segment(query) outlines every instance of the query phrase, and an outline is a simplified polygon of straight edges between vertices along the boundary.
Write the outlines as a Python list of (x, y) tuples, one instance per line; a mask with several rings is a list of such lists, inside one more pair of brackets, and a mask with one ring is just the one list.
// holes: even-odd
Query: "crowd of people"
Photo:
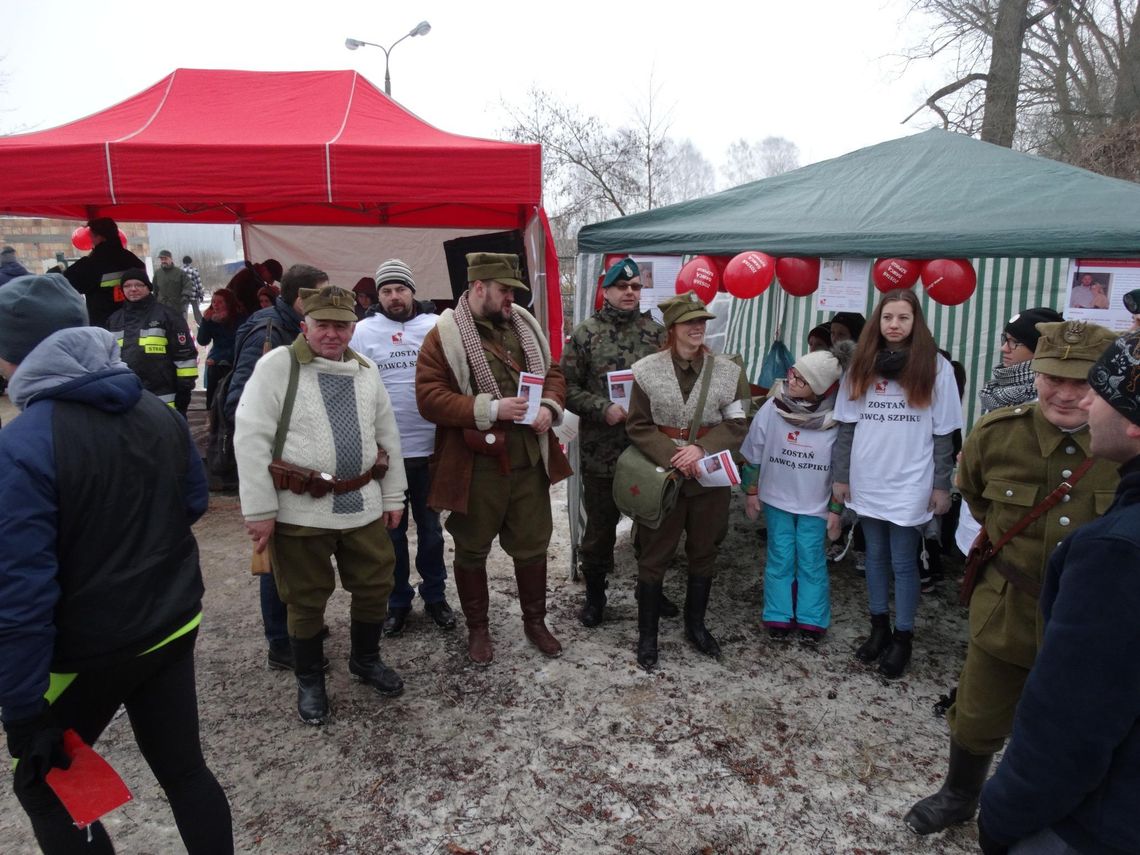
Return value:
[[(766, 521), (761, 622), (772, 640), (821, 645), (832, 622), (826, 545), (855, 520), (866, 546), (867, 634), (852, 655), (888, 680), (907, 673), (918, 626), (921, 565), (957, 490), (964, 506), (956, 537), (963, 550), (984, 556), (967, 575), (970, 633), (966, 658), (949, 711), (950, 750), (945, 785), (906, 812), (905, 826), (924, 836), (978, 816), (984, 852), (1138, 852), (1140, 837), (1130, 810), (1140, 785), (1140, 639), (1132, 619), (1140, 602), (1140, 331), (1123, 336), (1039, 306), (1016, 314), (1002, 329), (999, 363), (979, 394), (985, 415), (962, 441), (962, 378), (938, 347), (912, 290), (881, 294), (869, 318), (845, 312), (814, 328), (786, 377), (757, 398), (739, 359), (713, 353), (704, 341), (710, 309), (691, 292), (660, 302), (662, 325), (641, 309), (641, 270), (627, 257), (605, 271), (600, 309), (574, 329), (556, 362), (540, 323), (520, 305), (529, 290), (516, 254), (468, 253), (466, 291), (444, 312), (416, 296), (416, 271), (393, 257), (348, 290), (310, 265), (248, 264), (195, 321), (206, 356), (207, 401), (232, 432), (243, 520), (263, 569), (258, 585), (269, 667), (294, 673), (298, 717), (313, 727), (329, 721), (326, 605), (339, 577), (350, 598), (348, 673), (384, 698), (399, 696), (405, 681), (380, 656), (381, 639), (409, 631), (417, 592), (425, 615), (442, 632), (458, 625), (446, 597), (445, 527), (455, 545), (451, 576), (466, 625), (468, 659), (479, 668), (492, 665), (487, 561), (496, 540), (513, 561), (524, 635), (544, 657), (558, 657), (563, 646), (547, 624), (547, 557), (553, 526), (549, 488), (572, 472), (553, 430), (569, 411), (579, 416), (580, 489), (587, 518), (580, 549), (585, 596), (577, 619), (590, 630), (605, 622), (625, 459), (634, 452), (677, 483), (657, 525), (635, 524), (638, 666), (657, 669), (659, 621), (680, 616), (687, 639), (705, 657), (721, 656), (708, 611), (734, 487), (708, 484), (708, 458), (727, 453), (740, 461), (746, 516)], [(164, 789), (188, 852), (228, 852), (233, 848), (228, 801), (201, 754), (194, 683), (194, 649), (204, 590), (192, 525), (206, 509), (206, 475), (183, 418), (198, 371), (186, 313), (200, 283), (163, 251), (155, 278), (118, 241), (114, 221), (92, 220), (94, 249), (73, 274), (18, 275), (0, 287), (0, 370), (23, 417), (0, 433), (0, 488), (28, 498), (0, 512), (0, 712), (15, 765), (14, 786), (43, 851), (114, 851), (101, 824), (78, 830), (44, 778), (69, 762), (62, 735), (69, 728), (91, 745), (123, 704), (141, 750)], [(688, 565), (684, 604), (671, 603), (662, 586), (683, 540)], [(418, 587), (412, 586), (409, 516), (416, 526)], [(992, 759), (1009, 739), (1007, 754), (987, 784)]]

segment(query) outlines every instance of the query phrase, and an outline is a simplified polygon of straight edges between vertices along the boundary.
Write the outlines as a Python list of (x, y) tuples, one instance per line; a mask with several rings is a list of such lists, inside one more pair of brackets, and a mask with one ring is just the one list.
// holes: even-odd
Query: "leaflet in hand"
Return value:
[(607, 372), (607, 385), (610, 401), (620, 406), (628, 412), (630, 398), (633, 382), (633, 374), (632, 370), (627, 369)]
[(132, 798), (130, 791), (112, 767), (79, 737), (75, 731), (70, 729), (64, 732), (63, 742), (64, 752), (72, 759), (68, 769), (52, 768), (46, 776), (46, 781), (68, 812), (76, 826), (81, 829), (85, 828)]
[(523, 417), (514, 421), (520, 424), (532, 424), (538, 415), (545, 378), (541, 375), (523, 372), (520, 375), (518, 396), (527, 399), (527, 409)]
[(736, 486), (740, 484), (740, 474), (730, 452), (726, 450), (703, 458), (697, 464), (701, 474), (697, 477), (698, 482), (703, 486), (709, 487)]

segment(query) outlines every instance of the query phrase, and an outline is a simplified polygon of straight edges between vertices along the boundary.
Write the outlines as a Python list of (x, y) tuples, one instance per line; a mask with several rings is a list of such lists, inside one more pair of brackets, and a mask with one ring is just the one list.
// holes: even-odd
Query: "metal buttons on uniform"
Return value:
[(1008, 497), (1012, 497), (1014, 494), (1013, 490), (1007, 489), (1004, 494)]
[(1064, 451), (1068, 454), (1073, 454), (1076, 452), (1076, 448), (1073, 446), (1067, 446)]
[(1062, 526), (1068, 526), (1070, 523), (1070, 519), (1066, 516), (1061, 516), (1058, 523)]
[(1016, 414), (1020, 414), (1022, 412), (1022, 408), (1020, 407), (1019, 407), (1014, 410), (1015, 415)]
[(1072, 476), (1072, 471), (1068, 469), (1064, 469), (1061, 473), (1062, 477), (1066, 479)]
[(1065, 494), (1061, 499), (1061, 503), (1066, 503), (1070, 501), (1071, 497), (1071, 495), (1069, 494)]

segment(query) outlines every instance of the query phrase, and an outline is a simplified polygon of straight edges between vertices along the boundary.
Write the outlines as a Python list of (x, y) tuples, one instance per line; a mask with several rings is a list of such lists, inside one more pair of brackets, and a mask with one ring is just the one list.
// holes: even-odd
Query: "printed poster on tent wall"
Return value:
[(676, 280), (682, 266), (680, 256), (652, 255), (635, 255), (631, 256), (638, 265), (643, 287), (640, 298), (640, 308), (642, 312), (649, 311), (657, 322), (662, 323), (662, 315), (658, 307), (659, 303), (675, 294)]
[(819, 286), (815, 294), (816, 298), (815, 303), (817, 311), (831, 313), (843, 311), (861, 313), (865, 310), (871, 265), (871, 259), (855, 258), (821, 258), (820, 263)]
[(1132, 316), (1124, 306), (1123, 299), (1125, 294), (1140, 287), (1140, 260), (1100, 259), (1072, 259), (1069, 267), (1063, 315), (1067, 320), (1086, 320), (1120, 332), (1128, 330), (1132, 324)]

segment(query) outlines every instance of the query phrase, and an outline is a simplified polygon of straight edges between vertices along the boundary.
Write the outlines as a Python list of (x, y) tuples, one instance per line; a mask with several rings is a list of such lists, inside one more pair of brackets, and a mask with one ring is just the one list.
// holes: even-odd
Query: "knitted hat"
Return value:
[(1059, 377), (1082, 380), (1086, 378), (1089, 370), (1104, 352), (1106, 347), (1114, 342), (1116, 335), (1104, 327), (1084, 321), (1068, 321), (1060, 323), (1040, 323), (1037, 328), (1040, 335), (1031, 365), (1033, 371)]
[(830, 350), (821, 350), (807, 353), (796, 361), (793, 367), (803, 378), (816, 396), (823, 397), (839, 380), (855, 349), (855, 343), (851, 341), (844, 341), (834, 345)]
[(15, 364), (20, 364), (38, 344), (52, 334), (62, 329), (86, 326), (89, 321), (84, 299), (61, 274), (52, 274), (18, 276), (0, 287), (0, 359)]
[(1064, 321), (1062, 315), (1052, 309), (1044, 307), (1027, 309), (1011, 317), (1004, 328), (1005, 333), (1023, 344), (1031, 350), (1035, 350), (1040, 334), (1035, 326), (1039, 323), (1054, 323)]
[[(496, 281), (515, 289), (529, 291), (528, 286), (524, 283), (518, 254), (509, 253), (495, 253), (477, 252), (466, 254), (468, 282), (481, 281)], [(378, 283), (382, 280), (377, 276)]]
[(675, 296), (660, 302), (658, 308), (662, 311), (664, 325), (667, 329), (678, 323), (682, 323), (702, 319), (715, 319), (716, 316), (709, 312), (704, 302), (699, 299), (695, 293), (690, 291), (685, 294)]
[(9, 246), (4, 246), (2, 250), (0, 250), (0, 256), (16, 256), (16, 251), (13, 247)]
[(603, 289), (609, 288), (621, 281), (628, 281), (639, 276), (639, 268), (635, 261), (631, 258), (626, 258), (614, 264), (606, 273), (602, 285)]
[(847, 328), (850, 332), (853, 340), (858, 340), (866, 323), (866, 319), (862, 314), (853, 312), (838, 312), (832, 318), (832, 323), (838, 323)]
[(159, 252), (158, 255), (159, 258), (173, 258), (171, 251), (164, 249)]
[(125, 283), (130, 280), (137, 280), (143, 282), (149, 290), (153, 291), (153, 285), (146, 271), (140, 268), (133, 268), (123, 272), (120, 278), (120, 283)]
[(405, 285), (415, 294), (416, 288), (411, 268), (400, 259), (394, 258), (384, 261), (377, 269), (375, 275), (375, 286), (372, 296), (376, 297), (375, 289), (389, 283), (399, 283)]
[(1088, 373), (1088, 381), (1091, 387), (1115, 409), (1135, 424), (1140, 425), (1140, 331), (1129, 333), (1115, 340), (1100, 357)]

